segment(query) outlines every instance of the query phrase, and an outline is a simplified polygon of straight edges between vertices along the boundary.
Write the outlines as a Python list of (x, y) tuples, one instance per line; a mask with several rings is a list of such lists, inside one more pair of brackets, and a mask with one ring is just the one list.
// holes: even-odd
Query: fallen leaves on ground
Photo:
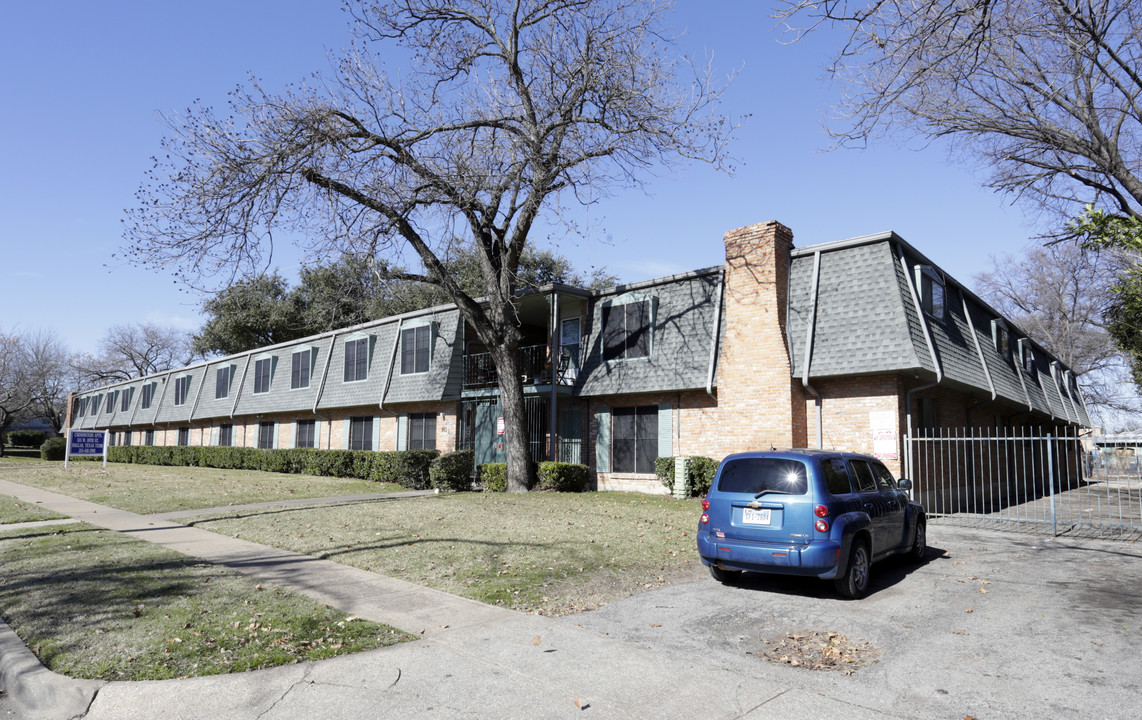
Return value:
[(840, 671), (847, 675), (860, 667), (874, 663), (879, 659), (880, 652), (870, 641), (859, 639), (849, 639), (838, 632), (809, 631), (800, 633), (789, 633), (774, 639), (761, 638), (762, 646), (759, 655), (766, 660), (813, 670), (827, 670)]

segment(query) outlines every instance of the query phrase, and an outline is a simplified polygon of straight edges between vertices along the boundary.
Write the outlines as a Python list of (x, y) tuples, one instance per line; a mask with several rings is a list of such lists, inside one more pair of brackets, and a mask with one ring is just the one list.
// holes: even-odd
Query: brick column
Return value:
[(786, 310), (792, 231), (775, 220), (728, 231), (724, 238), (726, 253), (725, 312), (726, 333), (718, 364), (718, 416), (726, 452), (806, 446), (805, 395), (800, 383), (792, 377), (786, 335)]

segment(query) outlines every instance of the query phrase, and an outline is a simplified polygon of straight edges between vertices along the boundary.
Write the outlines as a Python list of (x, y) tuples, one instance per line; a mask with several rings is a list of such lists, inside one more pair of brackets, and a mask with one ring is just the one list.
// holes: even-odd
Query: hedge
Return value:
[(325, 450), (304, 448), (288, 449), (261, 449), (240, 447), (191, 446), (115, 446), (108, 449), (108, 460), (112, 462), (172, 466), (184, 466), (252, 470), (292, 474), (306, 474), (330, 477), (350, 477), (397, 484), (410, 489), (426, 489), (430, 487), (429, 466), (440, 454), (434, 450), (390, 451), (386, 452), (346, 450)]
[(472, 475), (474, 460), (474, 450), (463, 450), (444, 454), (432, 461), (429, 468), (429, 476), (432, 487), (440, 490), (455, 491), (472, 491)]
[(479, 466), (478, 471), (478, 479), (486, 491), (493, 492), (505, 492), (507, 488), (507, 463), (486, 463)]
[(590, 477), (589, 470), (586, 465), (557, 462), (539, 462), (538, 467), (538, 479), (535, 489), (542, 491), (571, 492), (582, 492), (586, 490)]
[(42, 431), (36, 430), (15, 430), (7, 433), (7, 440), (10, 445), (17, 447), (24, 447), (37, 448), (41, 447), (46, 438), (46, 434)]
[[(700, 456), (689, 456), (688, 474), (690, 486), (690, 492), (692, 496), (703, 496), (709, 491), (719, 463), (711, 458)], [(675, 457), (658, 457), (655, 463), (655, 471), (658, 478), (669, 491), (673, 492), (675, 476)]]

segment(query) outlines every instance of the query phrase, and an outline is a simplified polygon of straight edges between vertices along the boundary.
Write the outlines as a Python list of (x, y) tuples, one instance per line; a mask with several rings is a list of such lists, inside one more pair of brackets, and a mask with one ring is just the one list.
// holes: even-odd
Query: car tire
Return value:
[(737, 570), (730, 570), (719, 567), (715, 565), (710, 565), (709, 568), (711, 576), (720, 583), (725, 584), (735, 584), (740, 578), (743, 571)]
[(919, 563), (924, 561), (927, 552), (926, 535), (926, 521), (924, 517), (920, 516), (917, 521), (913, 544), (908, 556), (915, 562)]
[(871, 558), (867, 543), (862, 541), (855, 543), (851, 549), (846, 569), (844, 575), (835, 580), (836, 591), (844, 597), (852, 599), (859, 599), (867, 594), (870, 582)]

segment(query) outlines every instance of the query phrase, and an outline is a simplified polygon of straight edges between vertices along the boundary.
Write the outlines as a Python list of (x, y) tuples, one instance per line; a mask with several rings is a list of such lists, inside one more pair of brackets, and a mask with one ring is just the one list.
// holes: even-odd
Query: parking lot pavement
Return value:
[[(747, 574), (738, 586), (722, 586), (707, 575), (610, 604), (598, 611), (563, 618), (567, 622), (640, 645), (707, 659), (732, 670), (838, 702), (896, 717), (955, 718), (1137, 718), (1142, 682), (1142, 544), (1040, 537), (943, 525), (935, 520), (929, 527), (929, 553), (920, 566), (893, 558), (875, 566), (871, 596), (859, 601), (841, 600), (828, 583), (809, 579)], [(806, 669), (820, 662), (831, 632), (834, 646), (853, 647), (837, 670)]]

